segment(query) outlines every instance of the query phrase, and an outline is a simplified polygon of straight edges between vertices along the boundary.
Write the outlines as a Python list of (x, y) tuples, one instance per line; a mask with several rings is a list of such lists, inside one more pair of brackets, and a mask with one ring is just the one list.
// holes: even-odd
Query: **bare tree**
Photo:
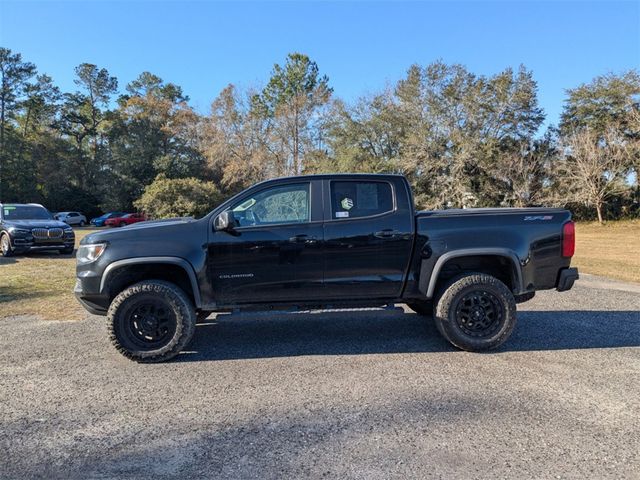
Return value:
[(241, 92), (233, 85), (228, 85), (212, 103), (211, 114), (201, 119), (199, 142), (199, 148), (205, 157), (214, 178), (219, 179), (222, 189), (226, 193), (236, 193), (251, 184), (277, 175), (277, 166), (274, 161), (275, 156), (268, 150), (268, 135), (266, 122), (252, 113), (249, 105), (255, 92), (251, 91)]
[(520, 151), (513, 151), (503, 157), (501, 164), (502, 171), (495, 176), (503, 180), (508, 189), (505, 194), (504, 203), (509, 206), (520, 207), (526, 207), (540, 204), (544, 193), (543, 186), (545, 171), (545, 166), (548, 160), (549, 151), (535, 146), (531, 148), (524, 148)]
[(561, 150), (564, 154), (564, 159), (559, 163), (557, 175), (562, 185), (563, 194), (561, 199), (565, 202), (579, 202), (595, 208), (599, 223), (603, 223), (603, 208), (610, 198), (623, 192), (629, 188), (625, 181), (629, 172), (630, 158), (632, 154), (628, 143), (617, 131), (609, 130), (602, 136), (597, 135), (592, 129), (585, 128), (561, 139)]

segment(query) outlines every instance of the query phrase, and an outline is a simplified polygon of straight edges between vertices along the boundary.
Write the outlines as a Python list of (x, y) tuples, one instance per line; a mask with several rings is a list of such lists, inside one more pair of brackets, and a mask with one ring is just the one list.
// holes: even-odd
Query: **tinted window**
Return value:
[(234, 215), (240, 226), (249, 226), (288, 223), (305, 223), (310, 221), (309, 190), (309, 183), (285, 185), (270, 188), (259, 192), (243, 200), (232, 208)]
[(384, 182), (348, 181), (336, 181), (331, 183), (332, 215), (333, 219), (366, 217), (383, 213), (393, 210), (393, 197), (390, 183)]
[(4, 220), (47, 220), (52, 218), (50, 213), (45, 208), (37, 206), (13, 206), (10, 205), (2, 207), (2, 212)]

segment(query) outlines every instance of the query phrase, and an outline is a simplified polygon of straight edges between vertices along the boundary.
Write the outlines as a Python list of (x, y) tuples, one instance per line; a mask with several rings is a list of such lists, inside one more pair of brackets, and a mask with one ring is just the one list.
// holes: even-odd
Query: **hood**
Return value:
[(4, 220), (3, 224), (8, 227), (12, 227), (25, 229), (40, 228), (69, 228), (69, 225), (61, 221), (50, 219), (52, 220)]
[(150, 221), (138, 222), (121, 228), (102, 231), (88, 235), (83, 239), (82, 243), (92, 243), (104, 241), (112, 241), (120, 239), (129, 239), (133, 237), (139, 238), (143, 237), (147, 238), (161, 236), (164, 231), (168, 231), (185, 224), (196, 222), (192, 217), (184, 217), (178, 218)]

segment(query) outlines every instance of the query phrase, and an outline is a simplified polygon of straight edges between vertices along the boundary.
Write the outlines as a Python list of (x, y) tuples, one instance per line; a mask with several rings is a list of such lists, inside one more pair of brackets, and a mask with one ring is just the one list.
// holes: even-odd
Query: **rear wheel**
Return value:
[(108, 327), (111, 340), (118, 351), (128, 358), (143, 363), (161, 362), (175, 357), (190, 341), (195, 331), (196, 313), (192, 303), (184, 291), (172, 283), (152, 279), (135, 284), (121, 292), (112, 302), (108, 311)]
[(506, 285), (496, 278), (490, 275), (479, 273), (472, 273), (453, 279), (445, 288), (435, 305), (434, 318), (437, 328), (448, 341), (458, 348), (469, 351), (481, 351), (496, 348), (506, 341), (512, 333), (516, 323), (516, 303), (513, 295)]
[(10, 239), (8, 234), (5, 233), (0, 236), (0, 250), (2, 253), (4, 257), (9, 257), (13, 255), (14, 251), (11, 245)]
[(83, 219), (80, 223), (80, 226), (83, 227), (87, 224), (85, 222)]

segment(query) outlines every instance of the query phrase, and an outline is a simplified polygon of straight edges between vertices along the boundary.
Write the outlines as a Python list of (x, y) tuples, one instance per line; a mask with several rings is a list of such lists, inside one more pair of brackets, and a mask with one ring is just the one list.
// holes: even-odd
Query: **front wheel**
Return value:
[(118, 351), (128, 358), (143, 363), (161, 362), (175, 357), (190, 341), (195, 331), (196, 313), (193, 304), (183, 290), (171, 283), (158, 280), (151, 280), (135, 284), (122, 291), (112, 302), (108, 311), (108, 327), (111, 340)]
[(496, 348), (505, 342), (511, 334), (516, 324), (516, 303), (513, 295), (505, 284), (493, 276), (480, 273), (471, 273), (453, 279), (445, 289), (437, 301), (434, 311), (434, 319), (440, 333), (451, 343), (462, 350), (473, 351), (482, 351)]
[(0, 236), (0, 249), (4, 257), (8, 257), (12, 256), (14, 252), (10, 241), (9, 235), (5, 233)]
[(121, 227), (125, 227), (127, 225), (126, 222), (120, 222), (119, 226)]

